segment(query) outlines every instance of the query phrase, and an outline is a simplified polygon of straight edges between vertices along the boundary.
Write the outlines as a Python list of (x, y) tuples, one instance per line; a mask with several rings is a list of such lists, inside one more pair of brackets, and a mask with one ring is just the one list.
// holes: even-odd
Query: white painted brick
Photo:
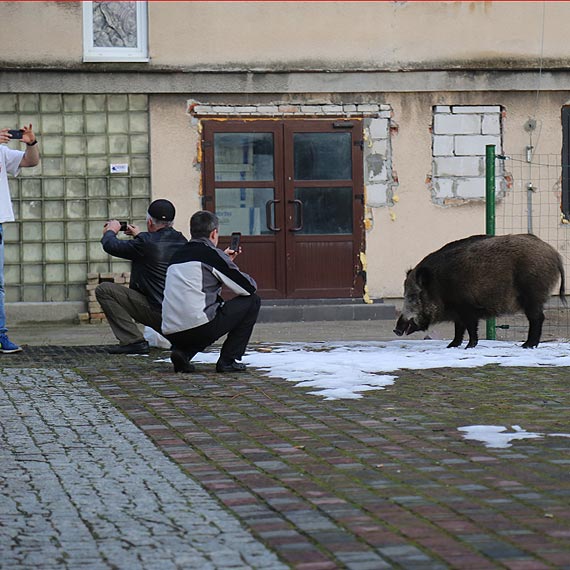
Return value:
[(437, 178), (437, 177), (433, 179), (433, 187), (434, 191), (438, 198), (450, 198), (454, 196), (453, 191), (454, 184), (454, 180), (449, 178)]
[(357, 109), (356, 105), (352, 104), (346, 104), (348, 105), (343, 105), (343, 109), (345, 113), (353, 113), (357, 111)]
[(301, 112), (308, 114), (320, 114), (322, 110), (321, 106), (319, 105), (302, 105), (301, 108)]
[(373, 154), (379, 154), (386, 158), (388, 151), (388, 139), (378, 139), (373, 141), (372, 145), (370, 148), (370, 152)]
[(480, 199), (484, 198), (486, 193), (485, 188), (485, 177), (480, 177), (478, 178), (463, 178), (457, 179), (455, 184), (456, 196), (460, 198), (471, 199)]
[(379, 105), (375, 104), (358, 104), (356, 109), (360, 112), (377, 112), (381, 109), (379, 109)]
[(343, 109), (341, 105), (323, 105), (321, 110), (325, 113), (342, 113)]
[(435, 157), (433, 160), (434, 176), (442, 177), (451, 176), (461, 176), (465, 177), (474, 176), (479, 176), (483, 174), (482, 165), (483, 167), (483, 162), (482, 158), (476, 157)]
[(486, 156), (486, 145), (495, 145), (497, 154), (501, 152), (501, 142), (500, 137), (496, 136), (472, 135), (474, 136), (458, 136), (454, 137), (455, 141), (455, 156)]
[(365, 173), (367, 181), (374, 184), (377, 183), (388, 182), (388, 177), (387, 164), (385, 161), (382, 166), (381, 171), (374, 174), (372, 170), (368, 168), (365, 169), (367, 173)]
[(454, 146), (454, 137), (452, 136), (435, 135), (433, 138), (433, 156), (453, 156)]
[(372, 119), (370, 122), (369, 131), (372, 139), (384, 139), (388, 138), (389, 130), (389, 123), (388, 119)]
[(388, 201), (387, 196), (389, 187), (387, 183), (373, 184), (366, 186), (366, 202), (368, 206), (373, 207), (377, 207), (386, 206)]
[(235, 108), (235, 112), (239, 114), (249, 114), (256, 113), (257, 111), (257, 107), (255, 106), (240, 106), (242, 107), (237, 107)]
[(276, 105), (267, 105), (263, 106), (261, 105), (257, 107), (257, 112), (261, 114), (277, 114), (279, 110), (278, 106)]
[(440, 106), (435, 106), (434, 111), (436, 113), (451, 113), (451, 106), (447, 106), (439, 105)]
[(482, 116), (482, 134), (487, 135), (500, 135), (500, 114), (488, 114)]
[(480, 134), (481, 121), (481, 117), (477, 115), (471, 115), (465, 114), (461, 115), (447, 114), (436, 114), (434, 117), (434, 123), (433, 130), (434, 134), (447, 134), (451, 135), (460, 134)]
[(378, 116), (381, 118), (390, 119), (392, 115), (392, 112), (389, 110), (381, 110)]
[(379, 107), (381, 112), (382, 111), (390, 111), (392, 110), (390, 105), (388, 104), (382, 104)]
[(235, 107), (231, 106), (213, 106), (213, 109), (212, 109), (214, 113), (223, 114), (229, 114), (234, 113), (235, 109)]
[(208, 105), (199, 105), (194, 108), (194, 112), (197, 114), (210, 114), (212, 111), (212, 107)]
[(497, 113), (501, 113), (501, 106), (452, 106), (452, 112), (455, 114), (470, 114)]

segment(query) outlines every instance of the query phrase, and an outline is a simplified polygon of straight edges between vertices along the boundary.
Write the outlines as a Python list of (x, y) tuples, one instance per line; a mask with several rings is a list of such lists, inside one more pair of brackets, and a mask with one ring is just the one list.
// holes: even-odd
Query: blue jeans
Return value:
[(3, 334), (7, 332), (6, 324), (5, 303), (4, 273), (4, 243), (3, 228), (0, 222), (0, 334)]

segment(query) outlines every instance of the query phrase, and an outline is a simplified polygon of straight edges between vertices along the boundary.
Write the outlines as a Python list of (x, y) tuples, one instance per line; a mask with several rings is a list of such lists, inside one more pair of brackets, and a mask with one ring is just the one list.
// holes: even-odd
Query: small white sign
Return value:
[(129, 169), (129, 165), (127, 164), (111, 164), (110, 167), (110, 172), (111, 174), (118, 173), (128, 173)]

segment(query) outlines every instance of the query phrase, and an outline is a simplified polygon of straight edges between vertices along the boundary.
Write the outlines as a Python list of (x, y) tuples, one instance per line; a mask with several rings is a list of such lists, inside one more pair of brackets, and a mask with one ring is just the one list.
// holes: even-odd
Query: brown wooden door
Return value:
[(362, 121), (328, 120), (301, 120), (281, 121), (253, 120), (249, 121), (205, 121), (203, 132), (204, 175), (204, 207), (217, 213), (220, 220), (220, 247), (227, 247), (231, 231), (242, 231), (242, 252), (237, 260), (239, 267), (257, 279), (260, 295), (265, 298), (290, 298), (353, 297), (362, 295), (363, 283), (360, 273), (359, 253), (364, 247), (362, 157)]

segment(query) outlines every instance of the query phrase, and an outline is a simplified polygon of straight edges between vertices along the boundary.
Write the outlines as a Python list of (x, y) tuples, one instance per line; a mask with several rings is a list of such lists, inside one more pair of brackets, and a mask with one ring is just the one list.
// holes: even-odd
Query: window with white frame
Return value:
[(125, 62), (129, 61), (142, 62), (148, 61), (147, 9), (147, 1), (121, 1), (117, 2), (99, 1), (84, 1), (83, 6), (83, 26), (84, 48), (83, 61), (88, 62), (107, 62), (116, 61)]

